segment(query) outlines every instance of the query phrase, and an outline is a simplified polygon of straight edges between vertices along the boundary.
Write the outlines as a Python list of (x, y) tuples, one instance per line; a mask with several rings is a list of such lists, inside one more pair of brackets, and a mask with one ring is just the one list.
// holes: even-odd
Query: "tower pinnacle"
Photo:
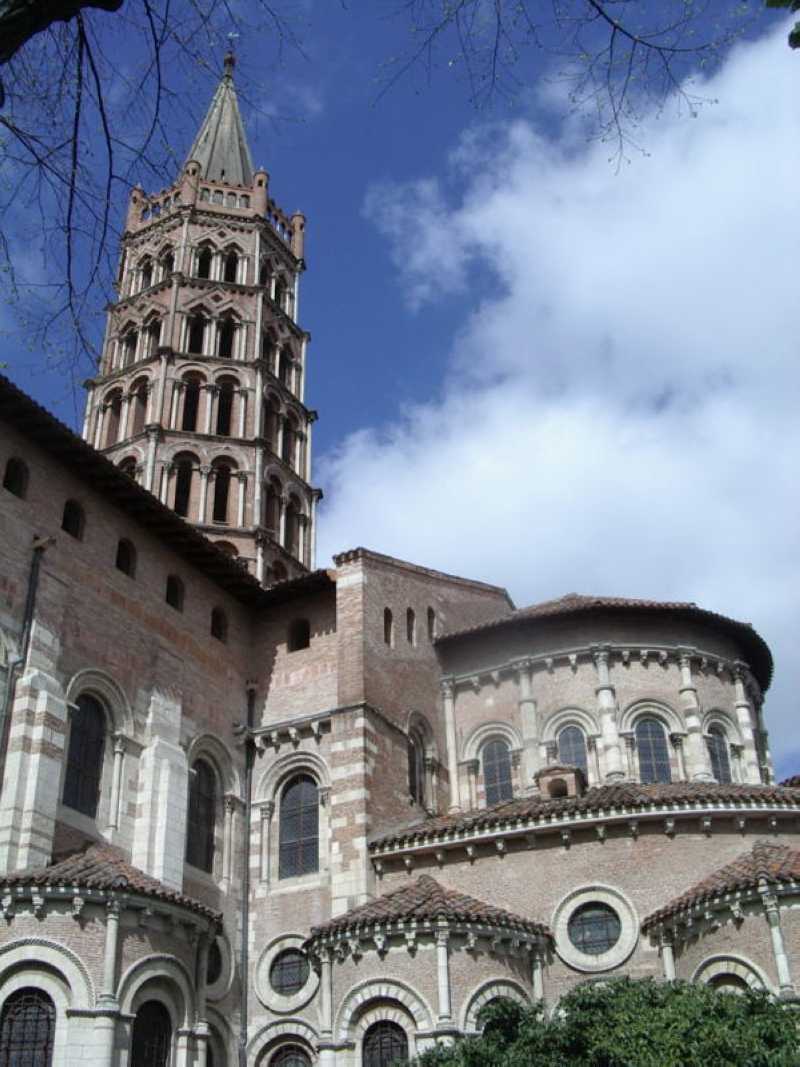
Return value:
[(233, 185), (252, 186), (254, 169), (233, 83), (233, 72), (235, 65), (235, 56), (230, 49), (224, 57), (224, 73), (186, 161), (193, 160), (200, 164), (202, 177), (209, 181), (220, 181)]

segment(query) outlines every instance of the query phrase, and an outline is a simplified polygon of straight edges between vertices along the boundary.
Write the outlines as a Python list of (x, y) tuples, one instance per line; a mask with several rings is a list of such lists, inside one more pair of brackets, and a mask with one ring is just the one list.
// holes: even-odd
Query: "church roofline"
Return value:
[(503, 587), (480, 581), (466, 578), (422, 566), (360, 546), (337, 554), (333, 558), (334, 564), (338, 567), (361, 560), (370, 561), (412, 572), (431, 579), (451, 583), (457, 583), (468, 587), (501, 594), (513, 611), (514, 604), (507, 590)]

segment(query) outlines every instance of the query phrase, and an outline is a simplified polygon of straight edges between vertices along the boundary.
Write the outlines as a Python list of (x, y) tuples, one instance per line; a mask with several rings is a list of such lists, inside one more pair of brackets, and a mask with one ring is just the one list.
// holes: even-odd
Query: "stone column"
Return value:
[(100, 450), (102, 446), (102, 441), (105, 417), (105, 413), (107, 408), (106, 404), (101, 403), (97, 405), (97, 418), (94, 439), (94, 448)]
[(671, 931), (662, 931), (660, 939), (660, 944), (664, 977), (666, 981), (674, 981), (676, 977), (673, 942), (673, 937)]
[(674, 732), (669, 735), (669, 739), (675, 752), (679, 780), (687, 780), (688, 776), (686, 762), (686, 756), (684, 750), (684, 743), (686, 735)]
[(209, 465), (203, 465), (199, 466), (200, 480), (199, 513), (198, 519), (199, 523), (204, 523), (207, 521), (208, 499), (208, 490), (209, 480), (212, 469)]
[(103, 964), (103, 984), (99, 999), (104, 1002), (116, 1004), (116, 977), (119, 937), (120, 905), (118, 901), (111, 899), (106, 906), (106, 923)]
[(256, 576), (259, 582), (263, 584), (265, 581), (265, 543), (266, 537), (262, 531), (257, 531), (255, 539), (256, 547)]
[(178, 419), (181, 395), (184, 388), (184, 383), (180, 380), (173, 380), (173, 384), (171, 402), (171, 407), (169, 421), (169, 428), (174, 429), (178, 429)]
[(157, 445), (159, 434), (159, 430), (157, 426), (151, 426), (147, 428), (147, 453), (145, 469), (145, 477), (144, 486), (148, 491), (153, 492), (155, 480), (155, 470), (157, 449)]
[(793, 997), (795, 993), (791, 972), (780, 923), (780, 910), (777, 896), (773, 893), (762, 889), (761, 894), (762, 903), (769, 927), (773, 954), (778, 980), (780, 997)]
[(746, 779), (747, 783), (756, 784), (761, 783), (761, 775), (755, 742), (753, 709), (747, 696), (745, 685), (746, 673), (747, 669), (745, 664), (737, 662), (732, 665), (735, 689), (735, 709), (745, 750), (744, 756)]
[(190, 1029), (181, 1028), (177, 1030), (176, 1041), (175, 1067), (189, 1067), (190, 1063), (190, 1040), (193, 1035)]
[(462, 765), (466, 770), (468, 779), (469, 797), (469, 804), (471, 809), (476, 809), (478, 805), (477, 786), (477, 781), (480, 768), (479, 760), (477, 758), (465, 761)]
[(91, 381), (86, 382), (87, 394), (82, 433), (83, 440), (90, 441), (91, 423), (93, 412), (93, 400), (95, 388)]
[(156, 396), (154, 406), (155, 410), (150, 414), (150, 420), (158, 423), (163, 424), (165, 420), (164, 411), (164, 404), (166, 397), (167, 369), (169, 360), (169, 353), (161, 350), (160, 355), (160, 362), (159, 375)]
[(263, 505), (264, 452), (262, 446), (256, 444), (255, 454), (254, 495), (253, 506), (252, 525), (259, 527), (264, 524)]
[(449, 812), (457, 812), (461, 810), (461, 804), (459, 792), (457, 740), (455, 721), (455, 686), (452, 679), (443, 679), (440, 684), (441, 688), (445, 720), (448, 770), (450, 787), (450, 799)]
[(450, 931), (446, 922), (439, 921), (435, 932), (437, 960), (438, 1017), (437, 1021), (440, 1026), (450, 1024), (452, 1015), (449, 966), (449, 947)]
[(224, 798), (223, 854), (222, 867), (222, 875), (223, 889), (227, 890), (231, 882), (234, 850), (234, 836), (235, 814), (238, 799), (233, 795), (227, 793)]
[(207, 384), (204, 388), (206, 395), (205, 426), (205, 433), (211, 435), (214, 422), (214, 413), (216, 396), (218, 391), (216, 386), (212, 384)]
[(245, 512), (247, 481), (247, 473), (241, 470), (236, 472), (236, 476), (239, 485), (237, 515), (237, 524), (240, 528), (245, 526)]
[(197, 1017), (198, 1021), (205, 1022), (207, 1017), (207, 996), (206, 998), (208, 962), (210, 945), (213, 935), (204, 932), (200, 936), (198, 943), (196, 981), (196, 995)]
[(269, 884), (271, 820), (275, 810), (275, 802), (269, 799), (261, 805), (260, 863), (260, 882)]
[(681, 675), (681, 683), (679, 691), (681, 705), (687, 732), (686, 745), (686, 761), (685, 776), (692, 781), (713, 781), (707, 747), (702, 733), (701, 710), (692, 673), (692, 660), (695, 650), (682, 647), (679, 651), (679, 663)]
[(114, 737), (114, 745), (113, 749), (114, 755), (112, 773), (112, 789), (109, 810), (108, 831), (117, 830), (119, 826), (123, 768), (125, 747), (123, 734), (117, 733)]
[(285, 547), (286, 531), (286, 518), (287, 498), (282, 495), (277, 498), (279, 517), (278, 541), (280, 545)]
[(544, 998), (543, 967), (543, 958), (541, 946), (537, 945), (533, 949), (531, 954), (533, 995), (536, 1002), (541, 1002)]
[(611, 651), (607, 648), (598, 648), (592, 651), (599, 682), (596, 689), (598, 716), (600, 720), (602, 744), (605, 769), (605, 778), (607, 782), (622, 781), (625, 776), (617, 724), (615, 691), (610, 679), (609, 662)]
[(248, 388), (241, 388), (238, 392), (239, 401), (238, 420), (239, 425), (238, 428), (240, 437), (244, 438), (246, 434), (247, 400), (248, 392)]
[(533, 664), (529, 659), (517, 664), (517, 672), (519, 691), (519, 699), (518, 703), (522, 734), (522, 743), (523, 759), (522, 763), (523, 791), (527, 792), (534, 788), (535, 776), (540, 767), (539, 738), (537, 707), (533, 694)]
[(174, 474), (175, 468), (172, 463), (164, 463), (162, 467), (162, 474), (160, 498), (162, 504), (167, 505), (170, 495), (171, 481)]
[(333, 1000), (332, 977), (332, 957), (330, 949), (322, 947), (319, 952), (319, 957), (321, 966), (320, 983), (320, 1031), (323, 1038), (331, 1039), (333, 1031)]

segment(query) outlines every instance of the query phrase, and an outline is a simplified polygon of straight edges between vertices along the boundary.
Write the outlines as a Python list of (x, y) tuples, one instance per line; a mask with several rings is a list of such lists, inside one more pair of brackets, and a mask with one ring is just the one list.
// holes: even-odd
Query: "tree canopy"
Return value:
[(506, 999), (489, 1003), (480, 1015), (483, 1036), (464, 1039), (452, 1046), (435, 1048), (419, 1057), (419, 1067), (573, 1067), (796, 1067), (800, 1058), (797, 1014), (761, 991), (724, 992), (702, 984), (623, 979), (579, 985), (559, 1002), (558, 1009), (549, 1019), (540, 1005), (526, 1008)]

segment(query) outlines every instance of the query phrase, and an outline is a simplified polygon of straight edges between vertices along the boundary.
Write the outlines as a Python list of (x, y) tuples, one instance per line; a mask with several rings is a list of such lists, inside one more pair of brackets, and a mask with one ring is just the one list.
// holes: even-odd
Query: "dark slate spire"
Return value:
[(221, 181), (229, 184), (251, 186), (253, 181), (253, 166), (233, 83), (233, 72), (235, 57), (229, 51), (224, 58), (224, 73), (188, 157), (201, 165), (203, 177), (211, 181)]

